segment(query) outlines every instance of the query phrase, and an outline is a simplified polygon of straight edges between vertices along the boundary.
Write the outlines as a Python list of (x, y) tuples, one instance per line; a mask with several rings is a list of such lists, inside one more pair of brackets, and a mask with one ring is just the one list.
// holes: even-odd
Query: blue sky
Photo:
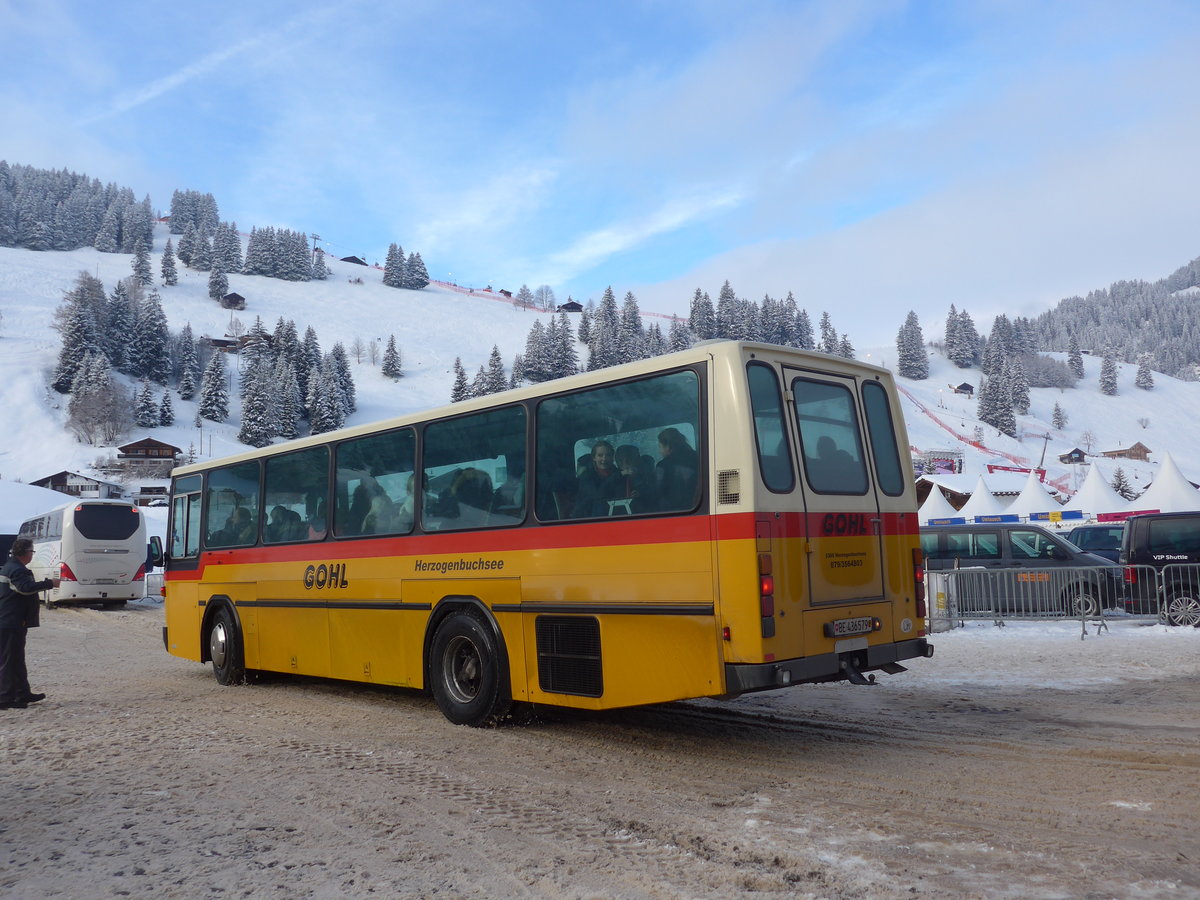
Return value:
[(917, 310), (928, 337), (939, 336), (950, 303), (969, 310), (985, 331), (995, 313), (1035, 314), (1059, 299), (1125, 278), (1157, 279), (1200, 253), (1196, 218), (1200, 4), (1182, 3), (870, 2), (524, 2), (211, 2), (203, 4), (0, 0), (4, 61), (0, 66), (0, 158), (42, 167), (64, 167), (131, 187), (165, 209), (175, 188), (214, 193), (224, 219), (317, 232), (330, 251), (381, 260), (390, 241), (421, 253), (432, 276), (478, 286), (551, 285), (559, 297), (598, 298), (605, 286), (636, 293), (644, 310), (685, 313), (695, 287), (716, 295), (726, 278), (742, 297), (794, 295), (815, 319), (825, 310), (858, 346), (890, 343), (909, 309)]

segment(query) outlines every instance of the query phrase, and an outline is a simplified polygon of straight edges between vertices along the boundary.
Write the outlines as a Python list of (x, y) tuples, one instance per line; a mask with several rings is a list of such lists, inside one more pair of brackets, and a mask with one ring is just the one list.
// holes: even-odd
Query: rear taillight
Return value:
[(1136, 568), (1128, 566), (1124, 568), (1123, 574), (1124, 582), (1129, 585), (1136, 585), (1138, 582), (1138, 574)]
[(914, 548), (912, 552), (913, 556), (913, 566), (916, 598), (919, 605), (919, 609), (923, 609), (925, 597), (925, 586), (924, 584), (925, 572), (923, 564), (923, 551), (919, 548)]
[(77, 581), (77, 579), (68, 565), (65, 562), (60, 564), (60, 581)]
[(775, 633), (774, 579), (772, 572), (772, 557), (768, 554), (759, 554), (759, 584), (761, 627), (761, 633), (764, 638), (774, 637)]
[(144, 564), (139, 567), (136, 573), (133, 580), (136, 581), (145, 581), (145, 566)]

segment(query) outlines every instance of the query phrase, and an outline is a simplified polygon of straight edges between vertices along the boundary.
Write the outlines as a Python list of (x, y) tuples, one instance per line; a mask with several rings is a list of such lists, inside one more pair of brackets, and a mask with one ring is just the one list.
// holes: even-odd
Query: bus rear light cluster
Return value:
[(774, 580), (772, 572), (772, 557), (768, 554), (759, 554), (759, 585), (761, 628), (762, 637), (770, 638), (775, 636), (776, 626), (774, 616), (775, 612), (774, 593)]
[(135, 574), (133, 581), (144, 581), (146, 573), (145, 570), (145, 566), (143, 563), (139, 568)]
[(77, 581), (76, 577), (66, 562), (60, 564), (60, 581)]
[(914, 548), (912, 552), (913, 557), (914, 587), (918, 609), (918, 616), (924, 617), (923, 609), (926, 595), (925, 588), (925, 575), (923, 551), (919, 548)]

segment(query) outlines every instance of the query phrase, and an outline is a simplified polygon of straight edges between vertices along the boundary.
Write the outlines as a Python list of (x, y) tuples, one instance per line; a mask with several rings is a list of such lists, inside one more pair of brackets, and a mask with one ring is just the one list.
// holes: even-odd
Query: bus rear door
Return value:
[(859, 379), (854, 376), (784, 368), (802, 460), (802, 488), (808, 543), (809, 596), (814, 607), (883, 598), (884, 576), (882, 561), (882, 525), (880, 508), (866, 450), (858, 399)]

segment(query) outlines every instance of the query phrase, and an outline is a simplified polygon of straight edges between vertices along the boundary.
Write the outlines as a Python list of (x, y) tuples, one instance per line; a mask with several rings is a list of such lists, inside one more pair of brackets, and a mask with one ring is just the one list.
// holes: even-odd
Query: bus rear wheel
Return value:
[(479, 616), (466, 611), (458, 611), (450, 614), (437, 628), (430, 649), (430, 688), (436, 703), (446, 718), (456, 724), (479, 726), (494, 722), (506, 714), (511, 704), (502, 689), (496, 640), (490, 628)]
[(242, 639), (240, 630), (231, 611), (223, 605), (216, 611), (209, 635), (209, 653), (215, 678), (221, 685), (231, 685), (243, 683), (246, 677)]

